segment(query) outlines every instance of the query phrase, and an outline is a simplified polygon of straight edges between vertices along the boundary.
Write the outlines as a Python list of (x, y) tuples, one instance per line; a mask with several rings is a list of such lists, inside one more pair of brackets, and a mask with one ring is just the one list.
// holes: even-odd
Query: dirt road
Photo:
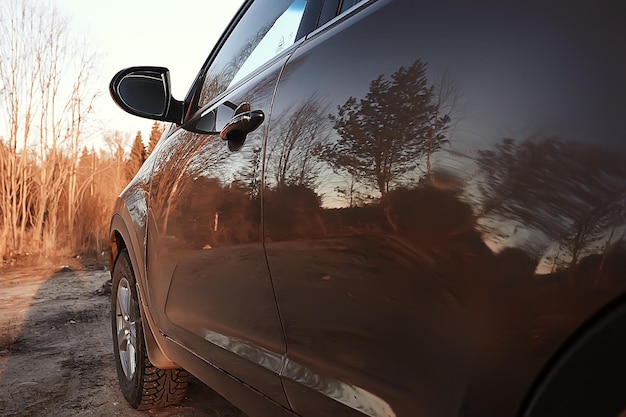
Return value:
[(125, 401), (118, 389), (111, 344), (109, 302), (109, 296), (98, 291), (109, 278), (109, 273), (96, 265), (82, 267), (58, 268), (34, 268), (0, 269), (0, 416), (53, 416), (57, 417), (78, 416), (188, 416), (245, 417), (244, 414), (199, 381), (192, 379), (185, 400), (178, 406), (142, 413), (136, 412)]

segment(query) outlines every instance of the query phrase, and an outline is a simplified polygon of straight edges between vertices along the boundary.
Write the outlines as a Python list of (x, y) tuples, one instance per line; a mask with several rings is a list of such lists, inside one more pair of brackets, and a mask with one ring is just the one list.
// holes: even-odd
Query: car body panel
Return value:
[[(256, 388), (279, 403), (287, 405), (278, 374), (285, 348), (282, 332), (261, 240), (261, 205), (258, 195), (261, 167), (261, 152), (265, 130), (263, 125), (248, 135), (241, 149), (234, 151), (229, 150), (230, 143), (216, 135), (196, 134), (180, 129), (165, 142), (157, 156), (151, 189), (150, 222), (148, 237), (148, 271), (151, 291), (151, 304), (162, 332), (206, 361), (217, 365), (230, 374)], [(275, 85), (284, 62), (284, 58), (269, 67), (263, 74), (231, 91), (215, 105), (200, 111), (204, 113), (216, 112), (217, 131), (221, 130), (235, 113), (225, 103), (248, 103), (252, 109), (269, 113)]]
[[(149, 200), (149, 191), (151, 180), (153, 158), (148, 158), (133, 179), (122, 192), (115, 203), (111, 224), (111, 238), (110, 271), (120, 251), (125, 247), (127, 248), (137, 280), (141, 282), (140, 289), (142, 297), (145, 297), (147, 288), (145, 264), (147, 219)], [(122, 241), (117, 241), (118, 236)]]
[[(416, 416), (443, 417), (585, 415), (616, 417), (626, 409), (626, 397), (618, 394), (626, 382), (625, 336), (620, 333), (626, 286), (626, 147), (621, 119), (626, 112), (626, 67), (624, 11), (619, 5), (530, 2), (515, 5), (484, 2), (384, 0), (360, 2), (326, 22), (342, 1), (322, 3), (322, 27), (238, 81), (205, 108), (199, 84), (208, 81), (199, 76), (187, 99), (186, 123), (169, 131), (117, 203), (112, 226), (129, 249), (145, 309), (165, 358), (197, 375), (251, 415), (272, 415), (272, 410), (304, 416)], [(239, 146), (230, 147), (217, 134), (242, 102), (265, 113), (265, 121)], [(207, 116), (217, 132), (207, 135), (190, 132)], [(263, 411), (250, 405), (265, 398), (268, 405)], [(248, 1), (233, 24), (247, 11)]]
[[(592, 314), (625, 290), (626, 282), (620, 260), (625, 248), (626, 148), (616, 107), (598, 107), (600, 103), (613, 103), (623, 110), (624, 80), (616, 71), (624, 66), (624, 54), (616, 51), (617, 19), (592, 20), (583, 27), (586, 11), (573, 5), (560, 13), (558, 6), (444, 2), (381, 1), (365, 3), (310, 36), (293, 55), (284, 71), (297, 64), (292, 76), (280, 79), (267, 141), (264, 198), (266, 251), (286, 336), (288, 357), (295, 370), (283, 372), (286, 393), (295, 411), (304, 416), (342, 415), (401, 416), (514, 416), (532, 382), (559, 347)], [(589, 389), (589, 399), (599, 392)]]

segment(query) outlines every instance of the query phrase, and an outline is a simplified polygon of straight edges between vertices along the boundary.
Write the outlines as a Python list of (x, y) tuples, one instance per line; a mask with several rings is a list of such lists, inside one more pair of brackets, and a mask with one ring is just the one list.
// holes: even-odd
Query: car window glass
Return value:
[(367, 0), (325, 0), (321, 9), (317, 24), (317, 28), (324, 25), (338, 16), (344, 13), (358, 4), (365, 2)]
[(237, 72), (230, 84), (232, 85), (247, 75), (266, 62), (272, 57), (288, 47), (295, 42), (299, 26), (303, 16), (306, 3), (306, 0), (296, 0), (290, 6), (275, 22)]
[(365, 0), (344, 0), (341, 5), (340, 14), (346, 11), (355, 5)]
[(306, 4), (306, 0), (257, 0), (250, 6), (229, 36), (206, 72), (199, 100), (198, 106), (202, 107), (233, 84), (247, 75), (295, 42), (298, 30)]

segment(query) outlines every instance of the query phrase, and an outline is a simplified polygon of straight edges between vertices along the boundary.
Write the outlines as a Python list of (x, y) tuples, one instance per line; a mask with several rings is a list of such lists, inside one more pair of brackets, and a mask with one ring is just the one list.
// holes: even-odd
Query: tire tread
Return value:
[(136, 410), (147, 410), (157, 408), (161, 408), (176, 404), (184, 399), (189, 379), (189, 373), (181, 369), (161, 369), (152, 365), (146, 356), (145, 360), (146, 365), (144, 371), (144, 375), (141, 394), (141, 400)]
[[(138, 336), (139, 346), (138, 346), (137, 371), (136, 378), (133, 378), (133, 385), (127, 385), (119, 360), (119, 354), (114, 344), (114, 351), (116, 358), (116, 364), (120, 386), (125, 397), (134, 408), (143, 411), (177, 404), (185, 398), (186, 389), (189, 381), (189, 373), (183, 369), (163, 369), (155, 367), (149, 360), (143, 336), (140, 332)], [(113, 272), (113, 286), (117, 285), (119, 278), (118, 274), (125, 275), (131, 285), (137, 285), (127, 250), (123, 249), (119, 256)], [(113, 288), (111, 301), (113, 340), (116, 341), (115, 314), (115, 295), (118, 288)], [(139, 332), (144, 331), (140, 321)], [(132, 291), (133, 297), (137, 297), (136, 292)], [(138, 314), (141, 321), (141, 310)]]

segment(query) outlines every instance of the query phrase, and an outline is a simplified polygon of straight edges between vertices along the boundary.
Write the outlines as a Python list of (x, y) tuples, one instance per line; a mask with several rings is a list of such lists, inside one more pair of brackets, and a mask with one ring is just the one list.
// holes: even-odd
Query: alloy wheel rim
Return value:
[(116, 320), (117, 340), (120, 363), (125, 376), (130, 381), (135, 375), (137, 363), (137, 319), (133, 314), (133, 302), (130, 284), (125, 276), (119, 282), (117, 291), (116, 304)]

